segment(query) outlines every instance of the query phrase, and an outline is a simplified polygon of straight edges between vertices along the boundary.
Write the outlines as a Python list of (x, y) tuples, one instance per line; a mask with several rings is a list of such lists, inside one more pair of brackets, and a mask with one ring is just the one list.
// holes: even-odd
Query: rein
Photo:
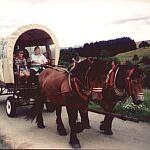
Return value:
[(131, 96), (131, 89), (132, 91), (131, 86), (131, 78), (130, 78), (134, 70), (135, 69), (131, 69), (129, 72), (127, 79), (126, 77), (126, 82), (128, 86), (128, 92)]
[(122, 97), (124, 95), (125, 91), (125, 90), (124, 88), (122, 92), (121, 90), (117, 88), (116, 83), (116, 79), (118, 72), (120, 68), (118, 67), (115, 73), (114, 82), (114, 90), (116, 95), (120, 97)]
[[(93, 91), (89, 89), (87, 85), (88, 85), (88, 76), (87, 78), (88, 73), (91, 68), (91, 64), (86, 71), (85, 74), (85, 78), (84, 78), (86, 85), (82, 82), (81, 81), (80, 79), (75, 76), (76, 77), (73, 76), (71, 72), (69, 72), (68, 76), (69, 86), (72, 92), (74, 90), (73, 86), (74, 88), (76, 84), (77, 86), (79, 84), (81, 88), (82, 86), (81, 91), (83, 92), (87, 91), (91, 93)], [(81, 93), (79, 91), (79, 90), (76, 86), (75, 91), (80, 95)]]

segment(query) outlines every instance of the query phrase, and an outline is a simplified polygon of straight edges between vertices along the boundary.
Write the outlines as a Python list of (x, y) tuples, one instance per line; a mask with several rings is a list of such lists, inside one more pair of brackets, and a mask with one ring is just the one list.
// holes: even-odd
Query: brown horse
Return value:
[[(42, 113), (44, 102), (49, 100), (57, 105), (56, 110), (57, 119), (56, 120), (57, 125), (57, 129), (60, 135), (66, 135), (66, 131), (63, 124), (61, 117), (61, 106), (66, 105), (69, 120), (69, 124), (71, 129), (70, 138), (70, 143), (73, 148), (80, 148), (81, 146), (76, 134), (78, 132), (77, 129), (76, 118), (77, 120), (77, 111), (80, 110), (81, 114), (81, 118), (82, 128), (86, 128), (89, 127), (88, 113), (87, 109), (88, 107), (88, 103), (90, 99), (95, 100), (101, 103), (105, 111), (112, 112), (115, 105), (118, 101), (124, 101), (127, 97), (132, 96), (134, 103), (139, 104), (143, 101), (142, 80), (142, 71), (135, 66), (119, 65), (109, 67), (111, 66), (102, 61), (91, 61), (90, 59), (86, 59), (78, 64), (76, 66), (71, 72), (71, 85), (68, 79), (69, 73), (52, 68), (47, 69), (40, 73), (39, 77), (40, 93), (38, 98), (33, 106), (31, 111), (28, 117), (32, 119), (37, 118), (37, 124), (39, 128), (44, 128)], [(100, 127), (100, 129), (104, 130), (104, 134), (112, 134), (111, 128), (113, 117), (105, 115), (105, 118)]]
[[(89, 90), (92, 90), (92, 99), (95, 100), (100, 103), (104, 110), (111, 113), (113, 109), (117, 102), (121, 101), (125, 102), (131, 95), (134, 104), (138, 105), (142, 103), (144, 100), (144, 95), (142, 86), (143, 74), (141, 69), (134, 65), (126, 65), (128, 64), (120, 65), (115, 65), (113, 62), (111, 65), (107, 63), (100, 61), (95, 61), (91, 66), (87, 74), (87, 83)], [(109, 135), (113, 134), (112, 129), (112, 125), (113, 117), (109, 115), (105, 115), (104, 121), (101, 122), (100, 129), (104, 131), (103, 133)]]
[[(27, 117), (29, 120), (29, 118), (33, 120), (36, 116), (36, 121), (39, 128), (45, 128), (44, 124), (42, 114), (43, 107), (45, 102), (49, 101), (56, 105), (56, 117), (57, 115), (56, 121), (58, 133), (61, 135), (65, 135), (67, 134), (62, 121), (61, 116), (61, 106), (66, 106), (69, 120), (69, 124), (71, 129), (70, 138), (70, 145), (74, 148), (80, 148), (81, 146), (76, 134), (78, 132), (76, 128), (77, 128), (76, 120), (77, 118), (77, 111), (80, 110), (86, 110), (88, 105), (89, 96), (91, 92), (85, 90), (80, 93), (80, 89), (84, 89), (83, 88), (80, 82), (76, 77), (72, 77), (71, 84), (70, 86), (70, 84), (69, 75), (70, 77), (69, 73), (59, 68), (48, 68), (41, 72), (39, 76), (39, 89), (36, 93), (37, 97), (36, 101), (32, 108)], [(89, 123), (88, 116), (84, 116), (84, 115), (88, 115), (87, 113), (83, 113), (83, 115), (81, 114), (82, 119), (81, 120), (84, 128), (88, 128), (89, 127)], [(88, 68), (90, 63), (89, 61), (85, 61), (81, 63), (81, 69), (84, 70), (88, 70)], [(84, 72), (83, 77), (86, 76)], [(80, 84), (80, 88), (78, 85), (76, 84)]]

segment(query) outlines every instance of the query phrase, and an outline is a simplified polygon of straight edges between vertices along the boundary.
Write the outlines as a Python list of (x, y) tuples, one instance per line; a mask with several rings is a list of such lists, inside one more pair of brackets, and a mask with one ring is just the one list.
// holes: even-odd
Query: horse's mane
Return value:
[[(105, 80), (109, 72), (112, 68), (112, 64), (111, 66), (112, 61), (95, 60), (94, 60), (92, 64), (91, 63), (90, 76), (91, 78), (97, 80), (97, 81), (101, 80), (105, 78)], [(115, 66), (120, 68), (119, 74), (120, 78), (120, 82), (121, 81), (125, 80), (123, 79), (127, 77), (128, 71), (128, 70), (133, 69), (134, 69), (134, 71), (132, 75), (131, 74), (131, 78), (137, 78), (142, 75), (142, 70), (136, 65), (132, 64), (128, 64), (124, 63), (126, 64), (115, 64), (117, 65)], [(125, 84), (123, 83), (119, 82), (121, 83), (119, 84)]]
[[(98, 60), (92, 60), (92, 62), (88, 62), (90, 61), (87, 59), (78, 63), (76, 66), (71, 72), (74, 76), (78, 77), (78, 79), (84, 83), (87, 72), (88, 72), (88, 77), (89, 75), (90, 79), (98, 82), (101, 81), (105, 81), (109, 72), (112, 68), (112, 61)], [(139, 67), (133, 64), (116, 64), (120, 69), (118, 70), (120, 70), (118, 74), (119, 74), (120, 78), (119, 86), (121, 86), (125, 83), (123, 83), (124, 80), (127, 76), (127, 70), (133, 69), (134, 67), (134, 71), (131, 77), (131, 78), (135, 78), (141, 75), (142, 72), (141, 69), (137, 68)]]
[(104, 77), (107, 71), (106, 70), (106, 65), (107, 67), (106, 62), (99, 60), (94, 60), (92, 64), (91, 65), (90, 72), (89, 72), (91, 80), (92, 79), (97, 80), (97, 81), (102, 79), (103, 75)]
[(85, 76), (87, 71), (91, 64), (90, 63), (87, 59), (85, 60), (84, 60), (78, 63), (70, 72), (72, 76), (76, 76), (80, 81), (84, 82), (85, 80)]

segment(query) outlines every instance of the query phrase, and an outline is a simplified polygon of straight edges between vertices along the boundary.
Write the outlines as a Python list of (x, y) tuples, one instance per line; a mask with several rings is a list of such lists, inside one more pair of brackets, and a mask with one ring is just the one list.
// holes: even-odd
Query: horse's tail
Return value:
[(31, 122), (35, 119), (40, 112), (41, 111), (43, 110), (43, 106), (44, 102), (42, 97), (40, 95), (35, 101), (31, 109), (30, 110), (27, 114), (25, 118), (27, 120), (31, 120)]

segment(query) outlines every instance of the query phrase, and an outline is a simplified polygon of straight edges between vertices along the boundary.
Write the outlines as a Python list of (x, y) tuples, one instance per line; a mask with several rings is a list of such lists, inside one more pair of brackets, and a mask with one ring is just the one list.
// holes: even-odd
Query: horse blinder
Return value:
[(139, 77), (132, 79), (133, 72), (134, 74), (135, 69), (134, 68), (130, 70), (129, 69), (128, 74), (126, 79), (126, 83), (127, 87), (126, 88), (128, 89), (126, 89), (128, 93), (132, 98), (133, 99), (133, 103), (137, 105), (141, 104), (144, 100), (144, 94), (140, 88), (140, 91), (136, 93), (133, 93), (134, 88), (136, 88), (136, 86), (134, 85), (138, 84), (138, 79), (137, 78)]

